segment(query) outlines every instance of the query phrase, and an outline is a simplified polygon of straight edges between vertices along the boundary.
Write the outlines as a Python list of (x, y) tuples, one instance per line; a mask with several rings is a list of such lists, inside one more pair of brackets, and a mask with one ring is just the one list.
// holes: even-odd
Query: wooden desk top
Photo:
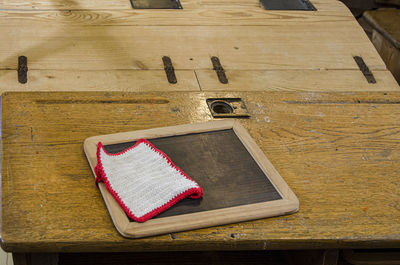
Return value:
[[(77, 251), (212, 250), (374, 247), (400, 247), (400, 192), (399, 188), (400, 164), (400, 93), (391, 92), (349, 93), (219, 92), (120, 93), (83, 93), (6, 93), (2, 99), (2, 141), (3, 145), (1, 237), (4, 249), (15, 252), (48, 251), (66, 252)], [(300, 200), (300, 211), (292, 215), (135, 240), (125, 239), (115, 230), (100, 194), (94, 183), (94, 179), (83, 151), (83, 140), (89, 136), (212, 120), (205, 99), (209, 97), (243, 97), (252, 117), (240, 120)]]
[[(182, 10), (140, 10), (131, 8), (129, 0), (81, 0), (39, 0), (35, 1), (17, 0), (0, 0), (0, 84), (0, 91), (194, 91), (235, 90), (258, 91), (272, 90), (307, 91), (399, 91), (399, 87), (369, 40), (350, 12), (341, 2), (334, 0), (310, 0), (318, 11), (278, 11), (264, 10), (258, 0), (181, 0)], [(23, 84), (18, 83), (16, 70), (18, 59), (22, 54), (28, 58), (28, 82)], [(359, 70), (352, 56), (361, 56), (377, 80), (377, 84), (369, 84)], [(229, 80), (229, 85), (219, 83), (210, 60), (210, 56), (218, 56)], [(162, 56), (169, 56), (175, 68), (178, 82), (174, 85), (167, 82), (162, 61)]]

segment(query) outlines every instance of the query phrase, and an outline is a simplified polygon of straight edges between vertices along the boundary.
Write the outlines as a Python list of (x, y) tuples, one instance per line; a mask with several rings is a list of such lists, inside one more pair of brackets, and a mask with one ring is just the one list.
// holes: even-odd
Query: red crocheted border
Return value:
[[(98, 143), (97, 148), (97, 164), (94, 169), (96, 176), (95, 182), (96, 186), (100, 181), (103, 181), (107, 189), (118, 203), (123, 209), (130, 218), (138, 222), (144, 222), (162, 212), (166, 210), (175, 204), (179, 201), (187, 197), (195, 199), (199, 198), (203, 195), (203, 191), (201, 187), (193, 180), (182, 171), (179, 167), (175, 165), (167, 155), (160, 150), (155, 147), (147, 140), (142, 138), (137, 141), (136, 144), (118, 153), (112, 154), (108, 153), (104, 148), (101, 142)], [(136, 147), (142, 143), (143, 143), (150, 147), (152, 150), (158, 153), (165, 159), (166, 159), (170, 166), (176, 170), (182, 175), (188, 179), (194, 182), (198, 185), (198, 188), (192, 188), (187, 190), (182, 193), (178, 194), (169, 201), (161, 206), (140, 217), (135, 216), (131, 211), (125, 204), (119, 196), (117, 192), (112, 188), (108, 180), (104, 171), (102, 162), (100, 157), (100, 153), (101, 149), (109, 156), (117, 156), (122, 154)]]

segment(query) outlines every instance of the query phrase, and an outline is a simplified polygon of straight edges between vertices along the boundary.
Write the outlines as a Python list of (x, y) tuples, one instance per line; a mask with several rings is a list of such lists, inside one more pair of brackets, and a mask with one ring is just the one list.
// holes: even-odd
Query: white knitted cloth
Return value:
[(95, 168), (96, 176), (96, 185), (99, 181), (103, 181), (107, 189), (125, 211), (129, 217), (138, 222), (143, 222), (151, 218), (161, 212), (167, 209), (185, 197), (196, 198), (200, 198), (203, 193), (202, 188), (171, 161), (168, 156), (161, 151), (155, 148), (151, 143), (144, 139), (139, 139), (135, 145), (117, 154), (110, 154), (105, 151), (103, 146), (99, 141), (97, 149), (97, 164)]

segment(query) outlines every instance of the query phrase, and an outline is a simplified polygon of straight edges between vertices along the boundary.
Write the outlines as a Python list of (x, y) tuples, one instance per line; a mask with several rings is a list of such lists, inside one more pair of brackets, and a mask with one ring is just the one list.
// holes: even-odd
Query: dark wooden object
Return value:
[(369, 24), (371, 25), (372, 29), (372, 42), (385, 63), (387, 67), (392, 73), (399, 84), (400, 82), (400, 10), (392, 8), (393, 9), (381, 9), (368, 11), (364, 13), (364, 17)]

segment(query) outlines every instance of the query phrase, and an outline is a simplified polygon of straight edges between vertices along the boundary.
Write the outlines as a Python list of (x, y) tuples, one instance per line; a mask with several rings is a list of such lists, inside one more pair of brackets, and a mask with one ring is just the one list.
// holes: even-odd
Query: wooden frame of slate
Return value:
[[(107, 190), (103, 183), (99, 183), (99, 188), (117, 230), (125, 237), (136, 238), (201, 228), (294, 213), (300, 208), (298, 199), (245, 129), (237, 120), (227, 120), (195, 124), (190, 124), (98, 136), (87, 138), (84, 143), (84, 149), (90, 165), (93, 170), (97, 162), (96, 153), (98, 142), (102, 142), (105, 147), (117, 147), (122, 144), (122, 148), (132, 145), (137, 140), (141, 138), (147, 139), (154, 144), (153, 140), (166, 139), (173, 137), (195, 137), (199, 135), (206, 134), (213, 138), (213, 133), (224, 132), (235, 136), (237, 144), (249, 155), (250, 159), (241, 159), (247, 154), (232, 155), (232, 165), (221, 166), (229, 171), (231, 167), (237, 167), (229, 174), (224, 174), (223, 170), (218, 170), (221, 178), (225, 177), (228, 179), (222, 181), (222, 185), (210, 183), (197, 174), (196, 170), (190, 169), (190, 165), (200, 168), (213, 170), (210, 161), (200, 161), (204, 159), (214, 159), (212, 154), (203, 156), (195, 161), (186, 163), (186, 167), (181, 165), (164, 147), (160, 148), (184, 171), (201, 185), (204, 189), (203, 202), (196, 200), (189, 199), (185, 202), (181, 201), (160, 215), (143, 223), (138, 223), (130, 220), (122, 209)], [(244, 174), (244, 180), (235, 180), (233, 176), (239, 172), (237, 164), (240, 164), (242, 160), (248, 161), (250, 167), (244, 168), (245, 172), (260, 171), (262, 183), (249, 180), (255, 173)], [(222, 146), (228, 153), (225, 158), (226, 164), (230, 161), (229, 150), (226, 140), (232, 138), (221, 135), (218, 141), (225, 141)], [(263, 183), (268, 183), (270, 188), (251, 196), (252, 192), (263, 187)], [(210, 139), (213, 141), (211, 150), (219, 151), (215, 139)], [(175, 139), (169, 140), (169, 146), (176, 145), (180, 141)], [(179, 149), (176, 153), (183, 157), (191, 157)], [(267, 195), (272, 192), (278, 195), (272, 198)], [(208, 163), (207, 166), (200, 166), (195, 163)], [(226, 190), (217, 191), (231, 186), (231, 190)], [(185, 146), (192, 145), (193, 138), (189, 145), (187, 141)], [(195, 149), (192, 155), (199, 155)], [(219, 169), (221, 164), (214, 163)], [(207, 205), (202, 209), (201, 204)], [(200, 143), (205, 141), (203, 137)], [(242, 190), (248, 193), (247, 196)]]

